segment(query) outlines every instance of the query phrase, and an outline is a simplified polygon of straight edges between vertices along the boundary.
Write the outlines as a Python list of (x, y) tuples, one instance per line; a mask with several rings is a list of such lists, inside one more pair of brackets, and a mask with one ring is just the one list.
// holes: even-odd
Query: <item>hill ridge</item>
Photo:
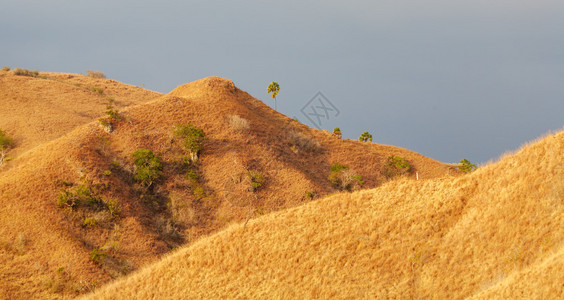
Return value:
[(564, 260), (564, 232), (560, 225), (564, 223), (564, 164), (560, 159), (564, 153), (564, 130), (529, 143), (511, 154), (507, 154), (497, 162), (466, 176), (422, 181), (402, 180), (387, 183), (375, 189), (329, 196), (322, 199), (232, 226), (180, 249), (152, 265), (85, 297), (89, 299), (108, 299), (116, 297), (173, 298), (182, 295), (189, 297), (215, 297), (348, 298), (352, 297), (399, 298), (419, 297), (430, 298), (505, 298), (519, 295), (526, 298), (557, 297), (564, 293), (562, 284)]
[[(385, 180), (380, 171), (388, 156), (397, 155), (407, 158), (423, 178), (457, 175), (448, 166), (403, 148), (339, 139), (326, 132), (312, 129), (273, 110), (247, 93), (235, 87), (234, 93), (213, 87), (230, 81), (212, 77), (181, 86), (182, 97), (172, 94), (156, 95), (138, 89), (121, 91), (119, 83), (106, 88), (107, 95), (98, 96), (97, 92), (88, 92), (87, 96), (94, 96), (101, 114), (107, 97), (114, 95), (123, 104), (116, 107), (123, 119), (116, 122), (112, 133), (105, 132), (94, 118), (80, 120), (71, 130), (56, 131), (56, 136), (45, 143), (38, 139), (37, 145), (14, 160), (0, 174), (0, 266), (0, 277), (11, 277), (10, 281), (0, 282), (0, 291), (9, 298), (54, 298), (75, 296), (130, 272), (153, 261), (180, 245), (193, 242), (233, 223), (246, 221), (267, 213), (296, 206), (339, 191), (328, 179), (331, 165), (338, 161), (363, 177), (363, 188), (376, 187)], [(141, 148), (152, 150), (163, 162), (163, 177), (148, 190), (136, 181), (132, 153)], [(173, 132), (174, 126), (189, 123), (204, 130), (206, 137), (197, 165), (187, 165), (181, 141)], [(60, 197), (81, 193), (99, 206), (74, 208), (58, 205)], [(117, 203), (121, 210), (118, 217), (108, 216), (104, 207)], [(248, 127), (235, 128), (230, 122), (232, 115), (246, 120)], [(264, 179), (258, 188), (251, 186), (251, 171)], [(137, 102), (126, 97), (137, 93), (147, 96)], [(315, 146), (310, 149), (295, 141), (296, 137)], [(74, 77), (67, 80), (85, 80), (83, 87), (92, 80), (86, 77)], [(185, 176), (189, 170), (194, 172), (195, 182)], [(30, 88), (25, 97), (38, 97)], [(56, 86), (48, 92), (56, 95)], [(42, 88), (45, 82), (37, 80)]]

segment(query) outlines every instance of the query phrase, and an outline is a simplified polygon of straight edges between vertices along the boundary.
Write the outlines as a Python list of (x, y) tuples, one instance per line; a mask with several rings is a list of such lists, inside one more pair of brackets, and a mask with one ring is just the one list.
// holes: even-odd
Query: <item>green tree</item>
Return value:
[(371, 134), (368, 132), (363, 132), (360, 136), (358, 140), (362, 142), (372, 142), (373, 138)]
[(5, 159), (6, 154), (9, 149), (12, 148), (13, 144), (13, 140), (12, 138), (8, 136), (6, 132), (0, 129), (0, 166), (2, 165)]
[(161, 161), (151, 150), (145, 149), (140, 149), (133, 153), (134, 163), (136, 167), (134, 178), (136, 180), (148, 188), (158, 179), (162, 176), (162, 165)]
[(342, 133), (340, 128), (339, 127), (335, 127), (337, 128), (334, 128), (333, 133), (333, 135), (337, 136), (339, 139), (342, 138)]
[(457, 168), (461, 171), (465, 173), (467, 173), (477, 169), (477, 167), (476, 165), (471, 163), (470, 161), (466, 159), (462, 159), (460, 162), (460, 166)]
[(330, 174), (328, 177), (329, 181), (333, 184), (333, 186), (342, 190), (352, 191), (360, 188), (363, 183), (362, 177), (351, 170), (349, 168), (347, 165), (343, 165), (337, 162), (333, 164), (330, 168)]
[(179, 137), (183, 139), (183, 146), (190, 152), (191, 160), (192, 162), (196, 162), (199, 156), (200, 151), (203, 149), (203, 143), (205, 139), (205, 134), (203, 129), (197, 128), (190, 123), (186, 125), (179, 125), (175, 126), (174, 133)]
[(381, 171), (383, 175), (389, 179), (396, 176), (401, 175), (406, 175), (412, 172), (412, 168), (410, 163), (405, 158), (398, 156), (392, 156), (387, 157), (387, 163), (383, 166)]
[(274, 98), (275, 104), (275, 110), (277, 110), (277, 108), (276, 97), (280, 90), (280, 87), (278, 83), (276, 82), (271, 82), (268, 87), (267, 89), (267, 93), (272, 93), (271, 97)]

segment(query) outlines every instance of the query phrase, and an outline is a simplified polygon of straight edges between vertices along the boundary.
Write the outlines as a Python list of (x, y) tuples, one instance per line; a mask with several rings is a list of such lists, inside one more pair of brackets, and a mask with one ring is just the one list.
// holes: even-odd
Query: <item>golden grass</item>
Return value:
[[(331, 165), (336, 162), (346, 164), (363, 176), (365, 189), (382, 184), (381, 166), (391, 154), (406, 157), (418, 171), (421, 178), (433, 178), (457, 173), (443, 164), (402, 148), (339, 139), (308, 127), (278, 113), (234, 86), (231, 81), (215, 77), (207, 78), (179, 87), (169, 94), (150, 100), (155, 93), (109, 80), (69, 74), (40, 73), (40, 78), (15, 76), (9, 73), (0, 73), (0, 93), (7, 96), (6, 105), (0, 107), (0, 126), (16, 139), (16, 149), (8, 154), (16, 157), (0, 170), (0, 279), (0, 294), (7, 298), (54, 298), (75, 296), (107, 283), (127, 272), (155, 261), (181, 243), (192, 243), (202, 237), (237, 222), (243, 222), (266, 213), (300, 205), (312, 199), (304, 196), (309, 192), (320, 197), (336, 192), (327, 179)], [(121, 215), (112, 226), (101, 225), (82, 227), (83, 221), (59, 208), (56, 203), (62, 180), (78, 184), (86, 180), (104, 187), (101, 196), (119, 202)], [(198, 197), (177, 167), (183, 153), (171, 140), (174, 125), (191, 123), (205, 131), (207, 137), (198, 167), (199, 186), (204, 191)], [(156, 184), (155, 191), (161, 195), (162, 206), (156, 208), (141, 196), (130, 175), (133, 167), (131, 154), (139, 148), (150, 149), (164, 160), (164, 179)], [(104, 132), (96, 121), (103, 113), (109, 97), (113, 97), (123, 119), (117, 123), (112, 134)], [(301, 132), (319, 142), (321, 150), (314, 152), (302, 151), (294, 153), (289, 132)], [(249, 192), (245, 175), (251, 170), (263, 173), (264, 183), (256, 192)], [(238, 133), (225, 121), (228, 115), (237, 115), (249, 121), (251, 125), (247, 131)], [(108, 247), (111, 255), (101, 264), (95, 264), (90, 257), (92, 249)], [(181, 233), (182, 240), (167, 238)], [(112, 170), (114, 163), (120, 167)]]
[[(2, 100), (0, 107), (0, 128), (8, 132), (16, 141), (15, 147), (8, 156), (16, 157), (22, 153), (46, 142), (60, 137), (69, 132), (78, 126), (88, 123), (101, 117), (110, 98), (114, 99), (117, 108), (122, 109), (129, 106), (143, 103), (160, 96), (160, 94), (114, 81), (103, 79), (96, 79), (81, 75), (73, 74), (48, 73), (40, 72), (41, 78), (18, 76), (8, 72), (0, 74), (0, 96)], [(99, 88), (103, 93), (93, 93), (90, 89), (94, 87)]]
[(243, 224), (237, 224), (175, 252), (157, 263), (88, 295), (87, 299), (119, 299), (240, 298), (402, 298), (458, 299), (472, 297), (488, 299), (495, 298), (556, 299), (564, 294), (564, 142), (564, 131), (546, 137), (466, 176), (420, 181), (402, 179), (390, 182), (376, 189), (335, 195), (294, 208), (270, 214)]

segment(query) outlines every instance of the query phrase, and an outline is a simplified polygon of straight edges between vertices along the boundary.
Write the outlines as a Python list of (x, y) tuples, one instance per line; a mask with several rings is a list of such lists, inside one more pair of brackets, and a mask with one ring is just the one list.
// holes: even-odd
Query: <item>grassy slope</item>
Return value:
[[(79, 125), (85, 124), (103, 116), (109, 97), (114, 98), (116, 108), (121, 109), (132, 105), (144, 103), (161, 95), (160, 94), (107, 79), (96, 79), (76, 74), (40, 73), (38, 78), (23, 76), (17, 76), (10, 72), (0, 71), (0, 98), (2, 102), (0, 109), (0, 129), (7, 131), (15, 140), (16, 144), (10, 155), (16, 156), (45, 142), (58, 138), (72, 130)], [(92, 87), (101, 88), (103, 92), (99, 93), (91, 90)]]
[(295, 208), (271, 214), (251, 221), (247, 225), (238, 224), (177, 251), (160, 262), (105, 287), (87, 298), (101, 299), (152, 298), (305, 298), (416, 298), (458, 299), (474, 296), (478, 298), (556, 298), (563, 295), (564, 219), (564, 131), (532, 143), (511, 155), (507, 155), (498, 162), (484, 167), (467, 176), (420, 181), (402, 180), (390, 182), (376, 189), (332, 196)]
[[(406, 157), (423, 178), (443, 176), (453, 171), (441, 163), (401, 148), (338, 139), (326, 133), (308, 127), (273, 111), (261, 102), (235, 87), (230, 81), (212, 77), (181, 86), (170, 94), (145, 103), (122, 110), (123, 119), (111, 134), (105, 133), (96, 121), (81, 125), (86, 119), (74, 118), (72, 131), (65, 126), (50, 128), (51, 114), (32, 114), (29, 120), (34, 124), (42, 124), (52, 136), (44, 139), (30, 131), (17, 132), (18, 124), (23, 124), (28, 105), (19, 104), (24, 113), (13, 114), (8, 130), (20, 143), (20, 156), (0, 171), (0, 276), (0, 290), (7, 298), (54, 298), (82, 293), (151, 262), (180, 244), (192, 242), (202, 236), (231, 224), (268, 212), (303, 204), (305, 191), (315, 192), (319, 197), (336, 191), (327, 180), (330, 165), (337, 161), (349, 165), (365, 178), (365, 187), (376, 187), (383, 180), (380, 169), (388, 156), (393, 154)], [(135, 95), (155, 95), (129, 86), (121, 87), (116, 82), (63, 74), (47, 74), (63, 81), (3, 76), (2, 80), (13, 80), (3, 89), (7, 94), (16, 89), (21, 95), (14, 97), (12, 107), (19, 101), (39, 101), (47, 96), (56, 98), (58, 88), (68, 101), (86, 94), (98, 100), (93, 110), (103, 111), (107, 96), (113, 96), (123, 107), (134, 103)], [(85, 181), (98, 186), (104, 199), (116, 199), (123, 210), (119, 219), (92, 227), (81, 227), (84, 216), (58, 208), (55, 203), (63, 181), (77, 185)], [(183, 154), (171, 132), (174, 125), (191, 122), (205, 130), (207, 137), (198, 170), (206, 195), (202, 198), (195, 197), (179, 163)], [(157, 183), (152, 195), (146, 196), (132, 181), (133, 167), (131, 153), (140, 148), (152, 149), (164, 162), (165, 179)], [(321, 149), (315, 152), (291, 151), (290, 131), (299, 131), (321, 142)], [(248, 192), (244, 176), (247, 168), (261, 171), (267, 180), (257, 193)], [(250, 122), (250, 131), (238, 133), (228, 125), (227, 119), (230, 114), (238, 114)], [(91, 250), (105, 246), (109, 255), (98, 265), (90, 260)], [(85, 90), (83, 85), (91, 85), (91, 80), (105, 87), (107, 95), (103, 97)], [(170, 208), (172, 199), (182, 207), (182, 215), (173, 218)], [(61, 109), (61, 117), (76, 116), (67, 109)], [(25, 92), (30, 84), (40, 86)], [(80, 87), (64, 80), (79, 81)], [(84, 106), (66, 103), (75, 109)], [(93, 112), (89, 119), (97, 119)], [(112, 169), (110, 176), (103, 174)], [(112, 164), (120, 166), (113, 170)]]

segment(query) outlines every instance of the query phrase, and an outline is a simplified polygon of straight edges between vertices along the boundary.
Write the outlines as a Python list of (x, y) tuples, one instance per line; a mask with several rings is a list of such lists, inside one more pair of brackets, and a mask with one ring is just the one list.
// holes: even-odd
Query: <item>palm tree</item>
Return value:
[(277, 112), (276, 96), (279, 92), (280, 91), (280, 87), (278, 83), (276, 82), (271, 82), (268, 87), (267, 89), (267, 93), (272, 93), (271, 97), (274, 98), (275, 104), (275, 109)]

